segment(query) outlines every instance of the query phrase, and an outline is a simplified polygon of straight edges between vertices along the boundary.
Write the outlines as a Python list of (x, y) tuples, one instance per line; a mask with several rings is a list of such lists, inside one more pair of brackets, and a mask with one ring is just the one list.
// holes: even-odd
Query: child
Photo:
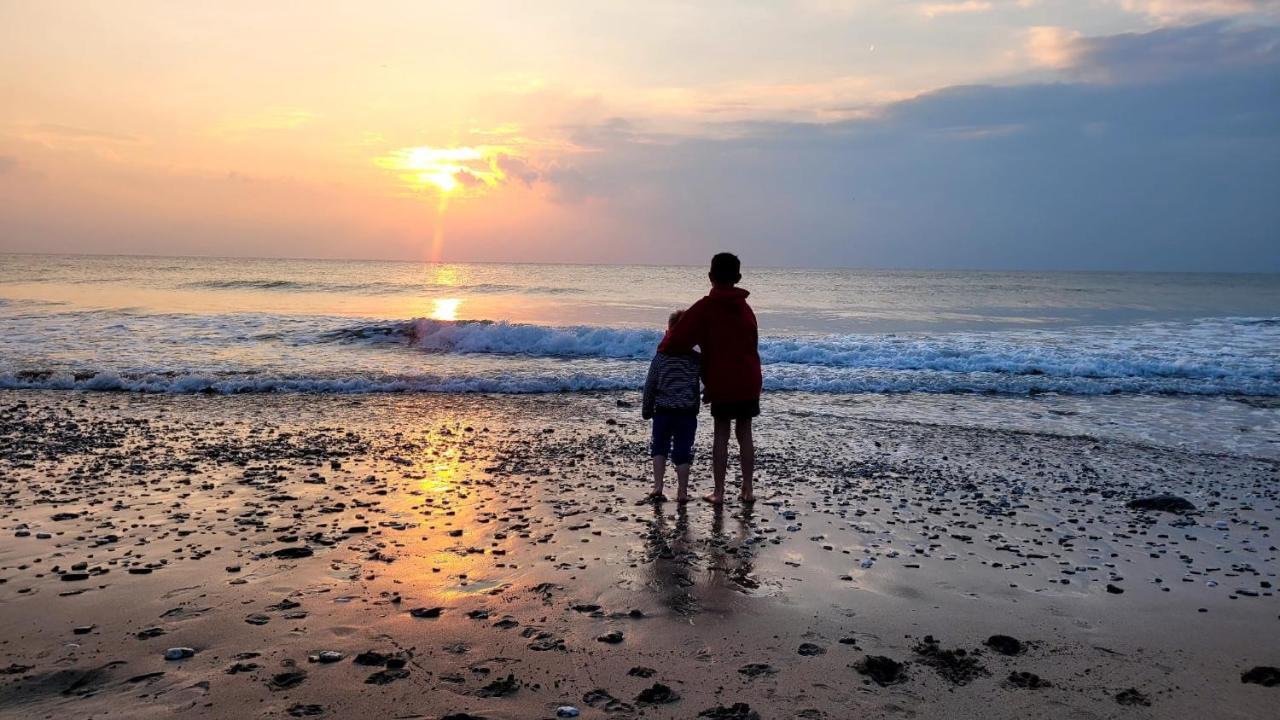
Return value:
[[(699, 410), (699, 387), (700, 355), (690, 349), (682, 353), (665, 353), (659, 350), (651, 362), (644, 389), (642, 412), (643, 419), (653, 419), (651, 451), (653, 463), (654, 485), (652, 493), (644, 500), (659, 502), (667, 500), (663, 493), (663, 479), (668, 458), (675, 464), (678, 482), (677, 503), (687, 503), (687, 485)], [(685, 312), (678, 311), (671, 314), (668, 321), (668, 334)]]
[(755, 315), (747, 303), (748, 291), (734, 286), (741, 280), (740, 260), (731, 253), (719, 253), (712, 258), (710, 271), (711, 291), (686, 311), (658, 348), (660, 353), (677, 354), (691, 351), (695, 345), (701, 349), (704, 365), (705, 401), (710, 403), (715, 424), (713, 450), (714, 493), (704, 498), (717, 506), (723, 501), (730, 429), (735, 432), (739, 444), (742, 475), (741, 498), (745, 504), (753, 501), (754, 448), (751, 419), (759, 415), (759, 401), (762, 385), (761, 366), (758, 351), (758, 329)]

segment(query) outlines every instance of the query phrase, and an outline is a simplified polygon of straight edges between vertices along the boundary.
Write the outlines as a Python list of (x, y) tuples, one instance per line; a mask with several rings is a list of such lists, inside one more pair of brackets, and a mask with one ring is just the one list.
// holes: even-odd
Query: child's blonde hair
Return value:
[(668, 329), (673, 328), (684, 314), (686, 310), (676, 310), (669, 315), (668, 322)]

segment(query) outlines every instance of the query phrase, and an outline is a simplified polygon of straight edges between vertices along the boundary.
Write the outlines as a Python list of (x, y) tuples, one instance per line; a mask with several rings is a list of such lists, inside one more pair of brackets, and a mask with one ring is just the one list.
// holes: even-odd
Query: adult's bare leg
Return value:
[(713, 450), (712, 455), (713, 463), (714, 493), (703, 498), (714, 504), (719, 504), (723, 503), (725, 479), (727, 471), (728, 451), (728, 443), (731, 427), (731, 420), (716, 417), (714, 427)]
[(740, 451), (740, 463), (742, 475), (741, 497), (744, 502), (750, 502), (754, 500), (753, 484), (754, 474), (754, 447), (751, 418), (740, 418), (735, 421), (735, 432)]

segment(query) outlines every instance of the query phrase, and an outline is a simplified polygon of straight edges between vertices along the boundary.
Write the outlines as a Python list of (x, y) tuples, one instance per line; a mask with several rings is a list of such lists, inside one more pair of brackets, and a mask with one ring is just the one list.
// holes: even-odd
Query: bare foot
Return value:
[(723, 495), (718, 495), (713, 493), (703, 496), (703, 500), (713, 505), (723, 505)]
[(635, 504), (642, 505), (654, 503), (659, 503), (667, 501), (667, 497), (660, 492), (650, 492)]

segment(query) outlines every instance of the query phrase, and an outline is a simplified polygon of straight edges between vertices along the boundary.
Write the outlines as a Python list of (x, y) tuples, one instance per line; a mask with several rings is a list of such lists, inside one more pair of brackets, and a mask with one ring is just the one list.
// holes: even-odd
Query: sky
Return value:
[(0, 251), (480, 261), (698, 263), (726, 248), (753, 265), (1066, 270), (1280, 271), (1280, 0), (716, 0), (437, 2), (426, 0), (251, 2), (0, 0)]

